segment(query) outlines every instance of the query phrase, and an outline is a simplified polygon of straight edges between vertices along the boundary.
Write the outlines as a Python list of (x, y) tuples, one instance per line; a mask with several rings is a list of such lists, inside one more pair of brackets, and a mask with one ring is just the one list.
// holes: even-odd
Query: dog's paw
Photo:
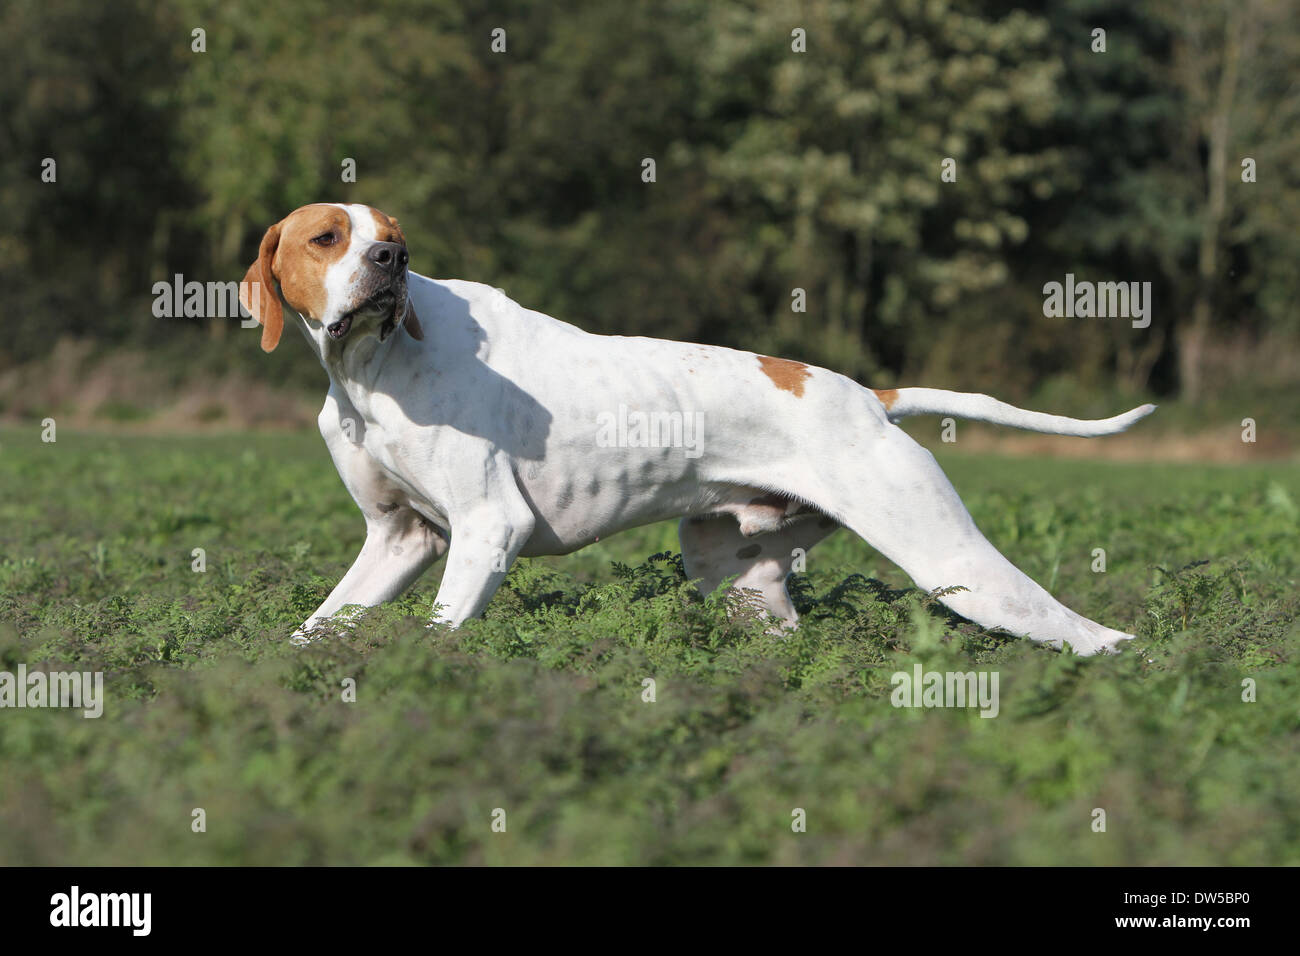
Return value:
[(1099, 647), (1099, 652), (1110, 654), (1117, 654), (1124, 650), (1124, 644), (1129, 641), (1135, 640), (1137, 635), (1123, 632), (1117, 632), (1117, 636), (1101, 643)]
[(305, 622), (290, 636), (289, 641), (292, 645), (301, 646), (319, 642), (329, 636), (350, 636), (353, 632), (356, 623), (366, 610), (360, 606), (349, 606), (328, 617), (312, 618)]
[(296, 646), (304, 646), (321, 642), (327, 638), (340, 633), (339, 628), (333, 626), (333, 621), (328, 618), (319, 618), (305, 623), (293, 632), (289, 639), (290, 644)]
[(1101, 629), (1106, 632), (1100, 637), (1090, 637), (1071, 644), (1072, 649), (1077, 656), (1093, 656), (1099, 654), (1111, 655), (1120, 653), (1123, 648), (1124, 643), (1135, 639), (1136, 635), (1107, 629)]

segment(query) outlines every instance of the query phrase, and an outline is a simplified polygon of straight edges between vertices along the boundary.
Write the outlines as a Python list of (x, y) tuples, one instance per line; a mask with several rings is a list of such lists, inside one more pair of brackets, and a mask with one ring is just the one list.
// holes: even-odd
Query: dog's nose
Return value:
[(406, 247), (398, 243), (386, 242), (375, 242), (367, 252), (367, 257), (373, 263), (391, 274), (395, 275), (405, 268), (409, 261), (409, 255)]

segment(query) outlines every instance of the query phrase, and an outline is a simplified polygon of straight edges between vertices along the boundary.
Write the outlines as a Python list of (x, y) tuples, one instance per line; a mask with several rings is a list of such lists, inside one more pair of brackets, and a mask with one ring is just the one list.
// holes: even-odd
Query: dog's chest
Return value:
[(446, 501), (449, 495), (443, 476), (438, 470), (430, 467), (429, 462), (437, 460), (437, 429), (421, 429), (419, 437), (406, 436), (400, 430), (388, 429), (372, 421), (367, 423), (362, 448), (370, 466), (403, 492), (410, 507), (442, 528), (448, 528)]

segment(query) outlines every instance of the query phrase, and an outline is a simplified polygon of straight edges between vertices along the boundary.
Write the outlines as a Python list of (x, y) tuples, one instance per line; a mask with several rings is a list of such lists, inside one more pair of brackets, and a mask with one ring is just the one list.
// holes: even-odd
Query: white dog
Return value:
[(1149, 404), (1107, 420), (1084, 421), (1018, 409), (985, 396), (921, 388), (873, 391), (833, 371), (743, 351), (645, 338), (594, 335), (517, 304), (490, 286), (408, 273), (406, 243), (395, 219), (364, 205), (316, 204), (300, 208), (268, 230), (241, 289), (242, 302), (263, 325), (262, 348), (274, 349), (288, 308), (329, 374), (331, 385), (318, 423), (342, 479), (366, 518), (367, 534), (361, 553), (332, 593), (293, 636), (303, 642), (345, 605), (371, 606), (396, 597), (445, 552), (448, 564), (436, 599), (436, 619), (455, 625), (482, 612), (517, 556), (562, 555), (625, 529), (678, 516), (685, 570), (710, 590), (734, 574), (734, 586), (759, 591), (768, 613), (792, 625), (797, 618), (785, 586), (797, 549), (807, 550), (842, 524), (861, 536), (926, 590), (961, 586), (940, 599), (977, 624), (1091, 654), (1132, 638), (1067, 610), (986, 541), (932, 456), (894, 424), (908, 414), (945, 414), (1065, 435), (1096, 436), (1120, 432), (1155, 409)]

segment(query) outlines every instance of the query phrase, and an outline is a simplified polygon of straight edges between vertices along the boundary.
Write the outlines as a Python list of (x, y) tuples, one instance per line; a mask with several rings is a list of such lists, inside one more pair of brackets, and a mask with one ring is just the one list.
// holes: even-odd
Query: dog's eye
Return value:
[(337, 242), (337, 237), (334, 232), (330, 231), (321, 234), (315, 237), (311, 241), (312, 243), (323, 246), (329, 246)]

